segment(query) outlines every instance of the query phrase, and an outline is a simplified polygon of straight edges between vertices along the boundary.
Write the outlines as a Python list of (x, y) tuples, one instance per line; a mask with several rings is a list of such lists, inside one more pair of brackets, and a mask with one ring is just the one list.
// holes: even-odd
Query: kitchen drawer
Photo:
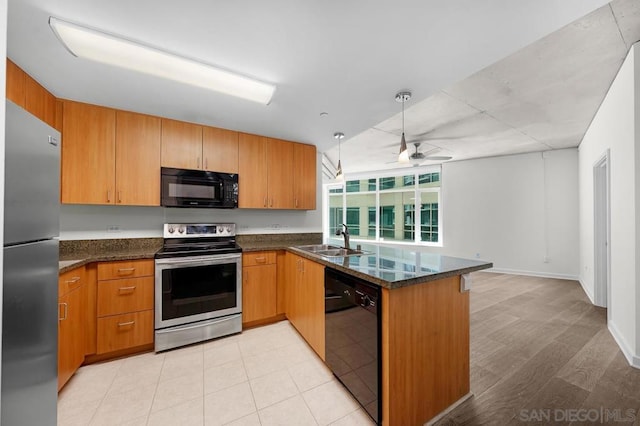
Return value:
[(80, 287), (84, 283), (85, 279), (85, 267), (83, 266), (66, 272), (60, 275), (59, 276), (59, 285), (58, 296), (61, 297), (73, 290)]
[(131, 278), (145, 276), (154, 276), (154, 261), (151, 259), (145, 259), (141, 260), (103, 262), (98, 263), (98, 280), (105, 280), (125, 278)]
[(154, 277), (143, 277), (139, 278), (100, 281), (98, 284), (97, 313), (98, 317), (148, 310), (154, 308)]
[(242, 259), (243, 261), (243, 267), (254, 266), (258, 266), (268, 264), (276, 264), (276, 251), (261, 251), (258, 252), (243, 253)]
[(139, 312), (113, 316), (98, 318), (97, 332), (98, 336), (97, 341), (97, 354), (102, 354), (152, 343), (154, 338), (154, 314), (153, 310), (149, 310)]

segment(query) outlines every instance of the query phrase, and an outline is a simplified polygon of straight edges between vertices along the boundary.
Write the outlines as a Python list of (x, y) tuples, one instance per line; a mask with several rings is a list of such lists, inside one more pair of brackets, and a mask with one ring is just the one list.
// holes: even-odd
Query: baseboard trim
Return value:
[(515, 275), (531, 276), (538, 277), (560, 279), (578, 281), (579, 277), (575, 275), (567, 274), (552, 273), (529, 271), (508, 269), (502, 268), (492, 268), (479, 271), (482, 272), (501, 273)]
[(473, 396), (473, 392), (470, 392), (465, 395), (436, 416), (423, 425), (426, 426), (431, 426), (433, 425), (460, 405)]
[(577, 279), (580, 284), (583, 290), (592, 304), (595, 305), (595, 300), (593, 294), (590, 292), (581, 279)]
[(640, 369), (640, 359), (629, 346), (617, 327), (613, 321), (608, 321), (608, 329), (611, 334), (623, 353), (629, 364), (633, 367)]

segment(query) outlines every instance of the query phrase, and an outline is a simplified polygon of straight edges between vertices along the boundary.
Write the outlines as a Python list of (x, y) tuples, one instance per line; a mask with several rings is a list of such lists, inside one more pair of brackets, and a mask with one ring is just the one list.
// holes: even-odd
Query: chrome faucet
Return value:
[(344, 248), (348, 249), (350, 248), (349, 243), (349, 232), (348, 228), (346, 224), (342, 224), (336, 231), (335, 235), (340, 236), (338, 235), (343, 235), (344, 239)]

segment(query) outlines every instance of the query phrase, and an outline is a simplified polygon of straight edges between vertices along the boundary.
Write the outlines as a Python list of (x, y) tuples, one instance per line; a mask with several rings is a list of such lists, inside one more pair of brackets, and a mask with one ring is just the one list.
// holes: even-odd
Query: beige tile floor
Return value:
[(373, 425), (371, 420), (287, 321), (283, 321), (276, 324), (252, 329), (240, 334), (158, 354), (150, 353), (83, 367), (73, 377), (58, 396), (58, 426), (101, 425), (155, 426), (240, 425), (337, 425)]

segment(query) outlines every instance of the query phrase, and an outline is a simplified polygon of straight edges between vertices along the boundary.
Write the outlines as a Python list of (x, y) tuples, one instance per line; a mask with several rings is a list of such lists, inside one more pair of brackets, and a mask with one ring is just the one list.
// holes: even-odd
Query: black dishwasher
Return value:
[(381, 420), (381, 385), (380, 380), (381, 372), (380, 355), (381, 351), (380, 314), (380, 288), (354, 277), (326, 267), (325, 274), (325, 305), (326, 363), (341, 383), (349, 390), (378, 425)]

